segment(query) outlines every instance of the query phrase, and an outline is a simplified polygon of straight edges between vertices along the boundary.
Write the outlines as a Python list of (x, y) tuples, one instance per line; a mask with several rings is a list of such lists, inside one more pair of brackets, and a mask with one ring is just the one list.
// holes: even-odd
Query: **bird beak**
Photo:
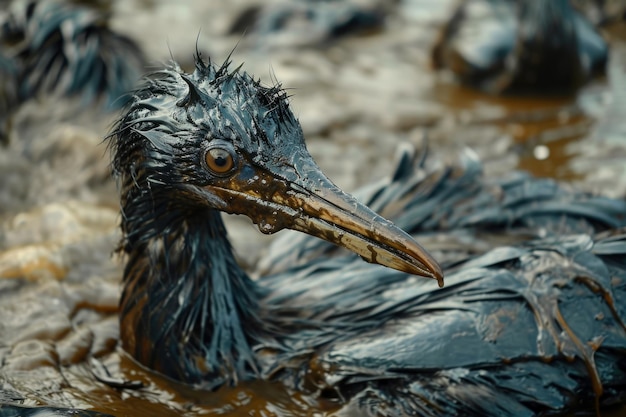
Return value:
[(212, 184), (203, 188), (223, 201), (221, 210), (233, 214), (243, 214), (251, 218), (263, 233), (272, 233), (284, 228), (300, 231), (349, 249), (368, 261), (409, 273), (435, 279), (443, 287), (443, 272), (435, 259), (408, 234), (374, 212), (351, 196), (343, 192), (326, 177), (308, 154), (297, 157), (297, 161), (287, 170), (283, 167), (272, 170), (266, 167), (248, 166), (246, 175), (239, 174), (218, 184)]

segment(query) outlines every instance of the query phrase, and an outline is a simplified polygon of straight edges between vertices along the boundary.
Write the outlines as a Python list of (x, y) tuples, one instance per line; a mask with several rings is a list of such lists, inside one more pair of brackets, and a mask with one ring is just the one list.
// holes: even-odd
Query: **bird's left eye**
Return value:
[(235, 164), (233, 156), (228, 150), (219, 147), (215, 147), (208, 150), (205, 157), (208, 168), (215, 173), (219, 175), (225, 174), (231, 171)]

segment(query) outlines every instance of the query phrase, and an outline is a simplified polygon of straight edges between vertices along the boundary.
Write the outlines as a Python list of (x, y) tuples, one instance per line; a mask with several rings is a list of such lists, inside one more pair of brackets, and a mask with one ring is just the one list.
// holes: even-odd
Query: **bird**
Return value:
[[(8, 130), (3, 126), (20, 105), (30, 100), (45, 97), (79, 97), (83, 107), (97, 108), (103, 112), (118, 110), (125, 102), (125, 94), (131, 90), (144, 71), (145, 59), (143, 52), (133, 40), (110, 29), (107, 22), (107, 16), (94, 9), (52, 0), (18, 0), (10, 3), (0, 17), (0, 47), (3, 55), (0, 59), (0, 70), (10, 83), (11, 91), (3, 86), (2, 96), (0, 128)], [(7, 140), (8, 132), (0, 132)]]
[(532, 0), (472, 0), (459, 4), (449, 21), (442, 29), (432, 49), (432, 61), (436, 69), (447, 68), (453, 72), (462, 83), (492, 94), (571, 94), (595, 75), (603, 72), (608, 56), (607, 43), (590, 22), (573, 7), (568, 0), (558, 0), (547, 2)]
[[(626, 202), (579, 193), (568, 193), (555, 184), (519, 176), (482, 186), (473, 184), (476, 164), (469, 158), (464, 170), (444, 169), (431, 173), (405, 153), (389, 184), (375, 186), (366, 193), (373, 205), (390, 212), (402, 226), (419, 238), (448, 231), (463, 239), (491, 233), (504, 238), (514, 226), (539, 224), (541, 231), (526, 238), (522, 232), (504, 244), (489, 243), (484, 251), (461, 255), (455, 249), (443, 268), (416, 239), (338, 188), (323, 174), (306, 149), (303, 132), (289, 105), (288, 95), (280, 84), (266, 86), (239, 67), (232, 69), (230, 57), (220, 66), (196, 54), (194, 71), (187, 74), (175, 63), (150, 75), (134, 93), (107, 139), (112, 155), (112, 172), (119, 185), (122, 236), (118, 250), (125, 258), (119, 314), (121, 345), (135, 360), (151, 370), (197, 388), (213, 390), (251, 380), (279, 381), (289, 388), (337, 402), (347, 411), (361, 415), (478, 416), (519, 416), (558, 413), (619, 403), (626, 393), (626, 337), (624, 296), (626, 292)], [(238, 264), (219, 212), (247, 215), (264, 234), (289, 228), (341, 246), (352, 253), (309, 257), (299, 264), (281, 265), (276, 272), (253, 280)]]

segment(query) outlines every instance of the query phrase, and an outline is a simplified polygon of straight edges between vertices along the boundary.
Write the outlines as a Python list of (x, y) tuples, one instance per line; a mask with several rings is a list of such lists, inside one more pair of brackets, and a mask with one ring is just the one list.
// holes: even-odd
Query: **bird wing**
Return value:
[[(320, 320), (325, 325), (315, 339), (320, 343), (335, 340), (319, 349), (309, 365), (308, 377), (322, 388), (356, 392), (370, 404), (381, 402), (410, 410), (442, 407), (450, 415), (455, 410), (475, 409), (479, 415), (498, 415), (534, 413), (539, 406), (558, 411), (575, 399), (591, 403), (604, 392), (623, 390), (626, 385), (626, 369), (623, 359), (626, 349), (626, 306), (618, 301), (626, 297), (626, 231), (601, 236), (594, 240), (587, 235), (549, 238), (491, 251), (462, 265), (446, 277), (446, 288), (438, 289), (428, 281), (418, 281), (365, 264), (360, 268), (349, 262), (343, 272), (352, 271), (344, 282), (343, 277), (333, 284), (333, 274), (309, 272), (306, 291), (299, 292), (300, 279), (296, 277), (288, 287), (275, 291), (311, 313), (309, 318)], [(317, 294), (315, 302), (307, 291)], [(313, 283), (317, 275), (324, 281)]]

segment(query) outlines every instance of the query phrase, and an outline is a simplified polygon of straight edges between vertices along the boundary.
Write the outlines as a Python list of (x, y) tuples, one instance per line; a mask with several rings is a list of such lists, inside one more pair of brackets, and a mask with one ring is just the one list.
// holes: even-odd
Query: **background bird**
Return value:
[(143, 54), (134, 41), (113, 31), (108, 27), (106, 15), (94, 9), (69, 5), (55, 1), (24, 0), (12, 2), (2, 17), (0, 39), (6, 54), (13, 58), (19, 70), (19, 98), (23, 101), (45, 94), (55, 94), (61, 96), (81, 96), (85, 105), (102, 98), (104, 108), (120, 108), (125, 102), (124, 95), (131, 90), (143, 72), (145, 61)]
[(433, 49), (433, 61), (436, 68), (448, 68), (464, 83), (493, 94), (543, 94), (550, 93), (571, 94), (594, 76), (603, 72), (607, 60), (608, 48), (605, 40), (589, 21), (571, 5), (569, 0), (558, 0), (550, 2), (530, 0), (471, 0), (460, 3), (452, 17), (443, 28), (439, 39)]

